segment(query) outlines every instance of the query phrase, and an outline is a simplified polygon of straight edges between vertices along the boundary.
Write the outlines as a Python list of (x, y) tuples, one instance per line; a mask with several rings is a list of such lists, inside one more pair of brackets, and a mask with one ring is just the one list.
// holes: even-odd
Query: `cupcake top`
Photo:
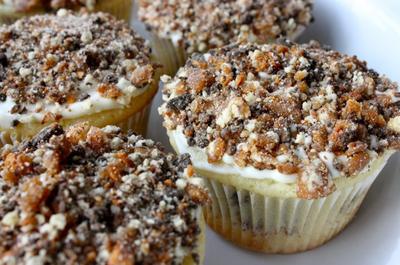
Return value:
[(75, 13), (61, 9), (57, 15), (42, 15), (22, 19), (11, 25), (0, 27), (0, 128), (8, 128), (19, 123), (41, 122), (45, 123), (64, 118), (73, 118), (109, 109), (121, 108), (131, 103), (132, 98), (144, 92), (153, 79), (154, 69), (150, 59), (150, 49), (146, 46), (144, 41), (123, 22), (115, 19), (110, 15), (103, 13), (88, 14), (84, 13)]
[(249, 177), (277, 176), (274, 180), (298, 184), (298, 197), (315, 198), (328, 195), (334, 190), (333, 178), (352, 176), (368, 168), (369, 162), (387, 150), (400, 149), (400, 93), (397, 85), (368, 67), (366, 63), (353, 56), (349, 56), (321, 47), (317, 42), (301, 45), (285, 42), (280, 44), (262, 45), (229, 46), (201, 55), (195, 53), (173, 79), (163, 76), (165, 104), (159, 109), (165, 120), (164, 124), (170, 132), (177, 132), (176, 138), (184, 139), (188, 150), (194, 147), (197, 151), (206, 153), (209, 166), (224, 164), (237, 167), (239, 175), (246, 175), (251, 166)]
[(18, 11), (24, 12), (28, 12), (40, 8), (50, 9), (71, 8), (75, 8), (84, 7), (89, 9), (93, 9), (97, 1), (95, 0), (13, 0), (0, 0), (0, 5), (5, 5), (13, 8)]
[(312, 20), (311, 12), (313, 0), (286, 0), (282, 1), (270, 0), (231, 0), (225, 1), (203, 0), (185, 0), (175, 1), (153, 0), (139, 0), (139, 16), (149, 29), (161, 37), (171, 39), (175, 45), (183, 47), (190, 53), (197, 51), (203, 52), (209, 49), (220, 47), (233, 42), (242, 41), (260, 42), (264, 43), (282, 36), (294, 39)]
[[(176, 157), (171, 154), (167, 154), (154, 142), (133, 134), (121, 134), (119, 127), (109, 126), (101, 129), (83, 124), (79, 124), (65, 131), (56, 124), (42, 130), (37, 136), (18, 145), (4, 147), (1, 152), (0, 165), (0, 256), (0, 264), (106, 264), (110, 265), (131, 264), (181, 264), (184, 257), (196, 252), (200, 229), (199, 224), (200, 206), (208, 200), (208, 195), (200, 185), (200, 179), (194, 176), (190, 160), (187, 155)], [(193, 254), (194, 260), (198, 259), (197, 254)]]

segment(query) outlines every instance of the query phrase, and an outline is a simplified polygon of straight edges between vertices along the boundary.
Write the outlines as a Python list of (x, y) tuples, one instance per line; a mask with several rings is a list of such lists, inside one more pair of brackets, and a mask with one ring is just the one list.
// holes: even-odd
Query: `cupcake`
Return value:
[(144, 40), (129, 28), (128, 24), (114, 19), (111, 15), (103, 13), (75, 13), (62, 9), (55, 15), (42, 15), (21, 19), (11, 25), (0, 27), (0, 137), (2, 144), (32, 136), (48, 124), (56, 121), (66, 126), (80, 121), (87, 121), (94, 126), (118, 125), (125, 130), (132, 129), (140, 133), (145, 133), (152, 99), (157, 91), (158, 83), (154, 76), (155, 68), (150, 58), (150, 49), (145, 44)]
[(14, 0), (16, 1), (8, 0), (0, 0), (0, 24), (5, 23), (12, 23), (18, 19), (27, 16), (49, 12), (53, 12), (60, 9), (65, 8), (76, 10), (83, 8), (91, 12), (96, 12), (100, 11), (109, 13), (118, 18), (129, 22), (131, 13), (132, 0)]
[(195, 52), (205, 52), (212, 48), (218, 48), (239, 41), (249, 42), (266, 43), (274, 40), (282, 36), (287, 38), (294, 39), (300, 35), (312, 19), (311, 13), (313, 0), (286, 0), (282, 1), (266, 0), (252, 0), (216, 1), (208, 0), (204, 1), (194, 0), (173, 1), (153, 0), (139, 0), (138, 17), (146, 26), (150, 32), (150, 41), (156, 54), (160, 59), (164, 67), (164, 73), (175, 74), (178, 68), (184, 64), (188, 56)]
[(117, 126), (108, 126), (101, 129), (81, 122), (64, 131), (61, 126), (54, 124), (45, 128), (33, 138), (12, 146), (8, 145), (2, 148), (0, 162), (0, 238), (0, 264), (27, 264), (102, 264), (106, 265), (201, 264), (204, 239), (203, 229), (205, 225), (201, 213), (201, 205), (207, 202), (208, 195), (201, 185), (201, 179), (193, 175), (193, 170), (189, 157), (185, 155), (177, 157), (171, 154), (166, 154), (158, 144), (131, 133), (125, 135)]
[(224, 237), (245, 248), (268, 253), (294, 253), (314, 248), (326, 242), (341, 231), (355, 215), (368, 190), (392, 154), (400, 148), (400, 95), (397, 85), (368, 67), (364, 61), (319, 46), (316, 42), (300, 45), (288, 42), (278, 44), (265, 45), (249, 44), (241, 46), (233, 45), (211, 51), (205, 54), (192, 56), (174, 78), (161, 77), (165, 84), (163, 94), (165, 102), (160, 109), (171, 143), (178, 154), (189, 153), (198, 174), (203, 176), (212, 196), (213, 204), (205, 209), (206, 223)]

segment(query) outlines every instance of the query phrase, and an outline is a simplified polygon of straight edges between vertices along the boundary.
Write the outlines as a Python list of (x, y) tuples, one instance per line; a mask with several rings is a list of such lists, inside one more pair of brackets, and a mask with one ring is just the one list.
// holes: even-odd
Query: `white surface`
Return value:
[[(345, 231), (322, 247), (304, 253), (284, 256), (280, 255), (263, 255), (242, 250), (221, 239), (211, 231), (207, 232), (206, 265), (255, 265), (268, 264), (285, 265), (289, 264), (306, 265), (400, 265), (400, 157), (398, 153), (389, 163), (373, 186), (356, 218)], [(369, 62), (369, 66), (381, 73), (387, 74), (392, 80), (400, 81), (400, 0), (316, 0), (315, 17), (315, 22), (306, 32), (301, 41), (315, 39), (336, 49), (349, 54), (354, 54)], [(168, 141), (156, 109), (161, 102), (159, 94), (154, 105), (148, 136), (158, 140), (168, 147)]]

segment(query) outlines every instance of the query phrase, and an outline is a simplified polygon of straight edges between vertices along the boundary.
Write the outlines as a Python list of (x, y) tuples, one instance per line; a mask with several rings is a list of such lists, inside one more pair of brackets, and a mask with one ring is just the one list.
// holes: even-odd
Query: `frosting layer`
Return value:
[(239, 175), (246, 178), (261, 179), (270, 179), (278, 182), (287, 183), (296, 183), (297, 174), (283, 174), (276, 170), (270, 170), (266, 169), (262, 170), (259, 170), (251, 166), (241, 167), (235, 164), (233, 157), (225, 154), (220, 162), (215, 164), (212, 164), (207, 161), (207, 155), (205, 150), (198, 147), (192, 147), (188, 146), (187, 141), (183, 134), (179, 130), (169, 131), (169, 135), (173, 140), (176, 145), (177, 150), (179, 154), (189, 153), (192, 159), (193, 165), (197, 168), (202, 169), (222, 174), (232, 174)]

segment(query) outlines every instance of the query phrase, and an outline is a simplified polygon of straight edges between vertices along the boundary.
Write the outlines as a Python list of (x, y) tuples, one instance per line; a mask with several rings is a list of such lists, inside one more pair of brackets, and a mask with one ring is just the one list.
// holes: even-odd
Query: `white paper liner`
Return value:
[(293, 253), (312, 249), (319, 246), (329, 240), (345, 228), (355, 215), (366, 195), (377, 174), (372, 174), (371, 176), (354, 185), (336, 191), (327, 197), (314, 200), (307, 200), (296, 198), (278, 198), (265, 196), (246, 190), (241, 190), (212, 179), (205, 178), (205, 182), (212, 196), (213, 204), (204, 208), (206, 221), (210, 227), (225, 238), (245, 248), (266, 253)]
[(147, 131), (147, 127), (151, 109), (152, 104), (151, 103), (146, 105), (143, 109), (135, 113), (127, 119), (123, 121), (116, 123), (115, 125), (119, 127), (124, 131), (128, 131), (131, 130), (135, 132), (144, 136), (146, 135)]
[(4, 132), (0, 132), (0, 148), (5, 145), (8, 144), (12, 144), (18, 142), (18, 140), (10, 135)]
[(149, 33), (147, 38), (152, 46), (153, 52), (156, 58), (158, 63), (162, 64), (161, 72), (168, 75), (173, 76), (177, 72), (180, 67), (184, 65), (188, 57), (184, 49), (177, 47), (173, 43), (170, 39), (159, 38), (156, 34)]
[(4, 14), (0, 12), (0, 25), (3, 24), (11, 24), (15, 22), (17, 20), (21, 18), (21, 17), (14, 15), (10, 15)]
[(124, 20), (128, 23), (130, 23), (132, 10), (133, 0), (100, 0), (96, 6), (95, 7), (95, 12), (100, 11), (109, 13), (116, 17), (116, 18)]

